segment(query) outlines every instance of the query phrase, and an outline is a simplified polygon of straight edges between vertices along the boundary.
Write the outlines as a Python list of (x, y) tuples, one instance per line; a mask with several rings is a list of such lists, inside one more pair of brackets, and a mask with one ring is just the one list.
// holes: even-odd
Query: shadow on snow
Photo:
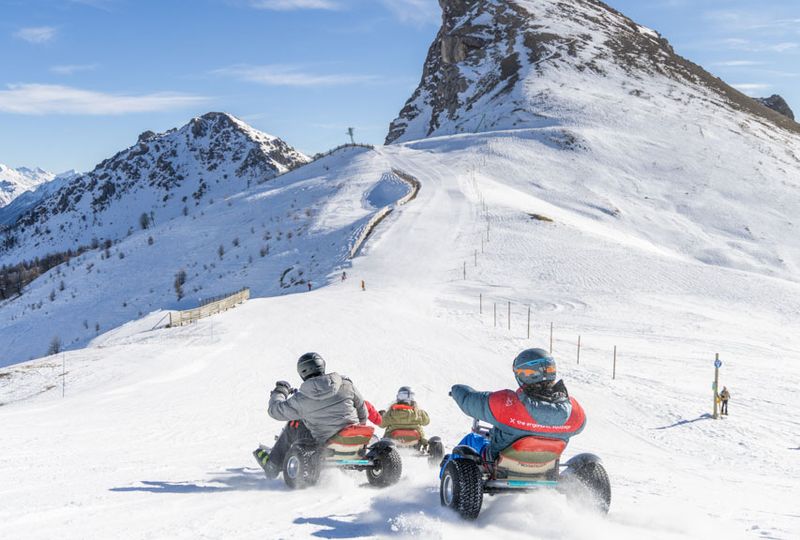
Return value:
[(216, 473), (208, 480), (195, 482), (181, 481), (141, 481), (142, 486), (114, 487), (110, 491), (119, 492), (181, 493), (208, 493), (234, 491), (249, 491), (253, 490), (272, 491), (285, 491), (286, 489), (283, 484), (267, 480), (262, 470), (245, 468), (230, 468), (221, 473)]
[(670, 425), (655, 428), (653, 429), (659, 430), (663, 430), (690, 424), (700, 421), (705, 420), (712, 419), (712, 415), (707, 413), (691, 420), (684, 419)]

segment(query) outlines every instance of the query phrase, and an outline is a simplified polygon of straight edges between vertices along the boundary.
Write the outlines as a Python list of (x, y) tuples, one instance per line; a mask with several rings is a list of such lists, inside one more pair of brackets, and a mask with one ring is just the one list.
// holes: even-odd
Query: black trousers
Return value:
[(721, 414), (728, 415), (728, 400), (722, 400), (721, 403)]
[(292, 444), (299, 440), (314, 440), (311, 433), (302, 421), (289, 421), (276, 442), (275, 446), (271, 449), (269, 461), (282, 468), (285, 456)]

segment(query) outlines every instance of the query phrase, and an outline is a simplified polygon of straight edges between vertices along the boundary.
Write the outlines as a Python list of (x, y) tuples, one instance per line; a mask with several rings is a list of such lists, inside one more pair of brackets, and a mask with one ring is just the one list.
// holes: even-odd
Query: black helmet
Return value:
[(514, 371), (518, 384), (522, 387), (547, 382), (554, 382), (556, 379), (556, 365), (554, 360), (544, 349), (525, 349), (514, 359), (513, 366)]
[(311, 352), (303, 355), (298, 359), (297, 368), (298, 373), (304, 381), (313, 377), (325, 374), (326, 366), (324, 359), (317, 353)]

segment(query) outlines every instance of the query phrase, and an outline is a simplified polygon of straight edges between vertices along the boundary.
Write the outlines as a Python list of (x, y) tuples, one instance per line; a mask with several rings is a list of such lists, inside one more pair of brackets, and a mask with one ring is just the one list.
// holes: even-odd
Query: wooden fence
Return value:
[(200, 319), (208, 317), (228, 310), (246, 301), (250, 298), (250, 288), (242, 288), (244, 289), (231, 294), (206, 301), (199, 307), (187, 310), (172, 312), (170, 314), (170, 327), (178, 326), (182, 326), (193, 323)]

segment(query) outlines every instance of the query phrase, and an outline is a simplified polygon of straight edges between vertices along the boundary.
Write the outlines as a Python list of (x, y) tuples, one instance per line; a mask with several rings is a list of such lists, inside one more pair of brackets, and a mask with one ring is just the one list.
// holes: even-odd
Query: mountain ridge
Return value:
[(138, 137), (137, 143), (100, 162), (91, 172), (78, 175), (19, 213), (7, 227), (3, 244), (0, 248), (0, 261), (12, 261), (15, 246), (24, 246), (28, 258), (46, 253), (90, 244), (94, 239), (119, 239), (142, 226), (141, 215), (149, 215), (148, 221), (158, 218), (168, 220), (199, 206), (213, 190), (216, 197), (228, 196), (272, 179), (311, 160), (278, 138), (258, 131), (227, 113), (212, 112), (192, 119), (183, 126), (158, 134), (148, 131)]
[[(574, 113), (557, 92), (541, 81), (549, 79), (563, 83), (579, 80), (587, 86), (599, 77), (630, 81), (660, 78), (694, 90), (702, 99), (719, 100), (719, 104), (748, 114), (794, 133), (800, 133), (800, 125), (731, 87), (699, 66), (677, 54), (667, 40), (654, 31), (639, 24), (599, 0), (577, 0), (570, 4), (553, 0), (441, 0), (442, 26), (428, 52), (420, 84), (389, 128), (385, 143), (401, 142), (439, 135), (541, 125), (542, 118), (555, 118), (564, 122), (563, 113)], [(647, 90), (628, 88), (638, 98)]]

